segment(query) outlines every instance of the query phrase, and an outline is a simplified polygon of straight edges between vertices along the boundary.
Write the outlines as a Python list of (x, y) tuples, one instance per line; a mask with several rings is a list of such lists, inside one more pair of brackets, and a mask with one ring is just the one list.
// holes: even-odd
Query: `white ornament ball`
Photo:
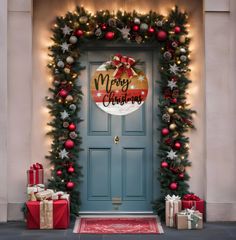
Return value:
[(69, 55), (66, 59), (66, 61), (69, 65), (70, 64), (74, 63), (74, 58), (70, 56)]
[(140, 19), (136, 17), (134, 19), (134, 23), (139, 25), (140, 23)]
[(148, 29), (148, 25), (146, 23), (142, 23), (140, 26), (140, 30), (143, 31), (147, 31)]
[(78, 43), (77, 42), (77, 37), (76, 36), (72, 36), (69, 38), (69, 42), (72, 44)]
[(63, 61), (62, 62), (61, 60), (57, 62), (57, 66), (61, 68), (64, 68), (65, 65)]
[(180, 48), (180, 52), (182, 53), (186, 53), (186, 49), (184, 48)]

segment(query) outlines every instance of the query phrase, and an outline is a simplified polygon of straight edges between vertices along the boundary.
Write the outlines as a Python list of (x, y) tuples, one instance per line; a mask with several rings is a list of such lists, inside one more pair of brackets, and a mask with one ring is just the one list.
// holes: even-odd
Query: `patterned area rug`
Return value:
[(159, 234), (164, 232), (158, 218), (156, 217), (114, 217), (85, 217), (77, 218), (74, 229), (73, 233), (86, 234)]

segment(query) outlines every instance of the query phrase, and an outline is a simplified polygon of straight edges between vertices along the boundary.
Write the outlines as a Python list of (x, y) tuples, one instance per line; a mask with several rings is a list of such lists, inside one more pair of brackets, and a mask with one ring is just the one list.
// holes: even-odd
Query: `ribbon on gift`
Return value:
[(201, 200), (197, 195), (193, 194), (185, 194), (182, 199), (188, 201), (200, 201)]
[(197, 211), (197, 212), (193, 209), (186, 209), (184, 210), (178, 214), (187, 216), (188, 220), (188, 229), (194, 229), (198, 227), (199, 220), (200, 220), (203, 218), (196, 213), (200, 213)]
[(53, 227), (53, 201), (44, 200), (40, 202), (40, 229), (52, 229)]
[(168, 226), (173, 227), (174, 225), (174, 220), (175, 214), (179, 212), (180, 208), (179, 206), (180, 202), (180, 198), (181, 199), (179, 196), (175, 195), (169, 196), (171, 195), (167, 195), (165, 198), (166, 202), (169, 202), (170, 206), (169, 213), (169, 224), (167, 224)]
[(116, 68), (113, 75), (116, 79), (119, 79), (121, 77), (123, 73), (126, 73), (128, 76), (130, 78), (136, 75), (137, 75), (133, 68), (134, 64), (135, 64), (135, 60), (133, 58), (125, 56), (122, 56), (121, 54), (117, 54), (113, 57), (112, 61), (112, 65)]
[(172, 202), (181, 200), (181, 198), (177, 195), (171, 195), (173, 196), (167, 195), (165, 198), (166, 201), (168, 201)]
[(34, 170), (43, 169), (43, 168), (42, 164), (38, 163), (33, 164), (30, 168), (30, 169)]
[(29, 170), (27, 171), (28, 179), (28, 184), (33, 185), (43, 183), (43, 168), (42, 164), (38, 163), (34, 163), (36, 164), (31, 165)]
[(52, 198), (52, 200), (62, 200), (63, 199), (68, 201), (68, 203), (70, 199), (70, 195), (63, 192), (63, 191), (59, 191), (55, 193), (53, 193)]
[(45, 200), (52, 199), (52, 197), (54, 193), (55, 192), (51, 189), (49, 189), (36, 193), (36, 196), (37, 200), (41, 200), (39, 201)]

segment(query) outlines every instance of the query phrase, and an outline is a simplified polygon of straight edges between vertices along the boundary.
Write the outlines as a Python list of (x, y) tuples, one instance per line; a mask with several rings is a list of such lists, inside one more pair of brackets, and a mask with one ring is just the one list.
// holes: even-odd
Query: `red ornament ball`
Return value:
[(171, 101), (171, 103), (176, 104), (177, 102), (177, 98), (172, 98)]
[(177, 142), (175, 142), (174, 147), (177, 151), (178, 150), (181, 148), (181, 143)]
[(177, 25), (174, 29), (175, 34), (179, 34), (181, 32), (181, 28), (178, 26)]
[(113, 32), (108, 32), (105, 34), (105, 38), (108, 40), (113, 40), (115, 36), (115, 33)]
[(161, 164), (161, 167), (164, 168), (168, 168), (168, 166), (169, 166), (167, 162), (163, 161)]
[(139, 26), (138, 25), (134, 25), (132, 28), (132, 30), (137, 32), (138, 30), (139, 32)]
[(104, 32), (107, 28), (107, 25), (106, 24), (102, 24), (101, 28)]
[(68, 128), (70, 131), (74, 131), (76, 129), (76, 125), (74, 123), (70, 123), (68, 127)]
[(178, 177), (181, 179), (183, 179), (185, 175), (183, 174), (185, 173), (179, 173)]
[(64, 144), (66, 149), (72, 149), (74, 146), (74, 142), (72, 140), (68, 139), (69, 140), (66, 140), (65, 144)]
[(74, 182), (70, 181), (69, 182), (68, 181), (66, 185), (67, 189), (72, 190), (74, 188), (75, 184)]
[(178, 187), (178, 183), (174, 182), (172, 182), (169, 186), (170, 189), (172, 190), (176, 190)]
[(148, 33), (151, 34), (152, 34), (156, 31), (155, 30), (153, 27), (149, 27), (148, 29)]
[(60, 177), (62, 175), (62, 171), (61, 170), (57, 170), (56, 174), (58, 174), (56, 175)]
[(68, 91), (67, 90), (61, 89), (59, 92), (60, 97), (66, 98), (68, 94)]
[(165, 128), (163, 128), (161, 132), (163, 136), (165, 136), (169, 134), (169, 129)]
[(165, 41), (167, 37), (167, 33), (165, 31), (161, 30), (162, 31), (158, 31), (156, 34), (157, 39), (160, 41)]
[(74, 167), (70, 166), (67, 171), (70, 173), (73, 173), (74, 171)]
[(78, 37), (82, 37), (84, 33), (81, 29), (77, 29), (79, 30), (76, 30), (75, 35)]

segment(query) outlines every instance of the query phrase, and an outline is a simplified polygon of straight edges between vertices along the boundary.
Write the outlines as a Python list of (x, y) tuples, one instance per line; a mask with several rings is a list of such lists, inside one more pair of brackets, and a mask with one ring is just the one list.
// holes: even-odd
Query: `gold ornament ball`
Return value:
[(69, 95), (66, 97), (66, 101), (70, 102), (73, 101), (74, 97), (73, 99), (73, 96)]
[(181, 35), (179, 39), (180, 43), (185, 43), (186, 38), (185, 37), (184, 35)]
[(172, 123), (171, 125), (170, 123), (169, 129), (171, 130), (175, 130), (177, 126), (175, 125), (177, 124)]
[(87, 31), (86, 33), (85, 31), (85, 36), (89, 37), (93, 36), (93, 31)]
[(79, 18), (79, 22), (82, 24), (83, 24), (87, 23), (88, 19), (88, 17), (86, 16), (82, 16)]
[(70, 73), (70, 69), (68, 68), (64, 68), (64, 72), (68, 74)]
[(169, 114), (173, 114), (174, 113), (174, 109), (172, 108), (168, 108), (168, 112)]

